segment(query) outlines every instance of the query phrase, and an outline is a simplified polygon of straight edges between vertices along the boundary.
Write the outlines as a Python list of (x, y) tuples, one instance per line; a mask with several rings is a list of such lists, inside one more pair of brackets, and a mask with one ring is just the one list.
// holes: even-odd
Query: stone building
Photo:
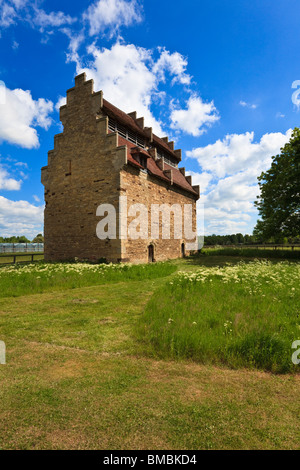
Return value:
[[(127, 207), (133, 204), (145, 204), (149, 213), (149, 222), (151, 217), (150, 211), (153, 204), (181, 205), (190, 205), (192, 209), (192, 229), (196, 231), (196, 202), (199, 197), (199, 186), (192, 186), (191, 177), (185, 175), (185, 168), (178, 168), (178, 164), (181, 160), (181, 150), (174, 150), (174, 143), (168, 141), (167, 137), (159, 138), (152, 132), (152, 128), (144, 127), (144, 118), (137, 118), (136, 112), (126, 114), (104, 99), (102, 91), (94, 92), (92, 80), (86, 81), (85, 73), (75, 77), (75, 86), (67, 91), (67, 104), (60, 108), (60, 117), (63, 127), (63, 133), (54, 136), (54, 149), (48, 152), (48, 165), (42, 168), (42, 181), (45, 191), (45, 260), (64, 260), (76, 258), (96, 261), (103, 258), (112, 262), (144, 262), (174, 258), (189, 254), (188, 241), (183, 232), (180, 238), (174, 237), (174, 213), (170, 214), (170, 239), (163, 239), (162, 234), (164, 219), (159, 218), (159, 237), (151, 238), (152, 232), (149, 227), (146, 237), (134, 239), (120, 235), (121, 218), (125, 209), (120, 204), (120, 196), (127, 198)], [(108, 236), (104, 239), (99, 239), (96, 232), (98, 223), (102, 219), (96, 214), (100, 204), (111, 204), (116, 210), (116, 237)], [(125, 223), (130, 224), (135, 217), (130, 216)]]

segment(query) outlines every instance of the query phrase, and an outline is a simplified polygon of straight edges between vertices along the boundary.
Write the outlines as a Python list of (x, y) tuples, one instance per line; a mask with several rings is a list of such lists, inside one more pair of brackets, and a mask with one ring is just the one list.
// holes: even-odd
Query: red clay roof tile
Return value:
[[(164, 167), (168, 170), (172, 170), (173, 180), (173, 184), (197, 196), (198, 196), (197, 192), (193, 189), (179, 169), (173, 167), (165, 163)], [(140, 151), (148, 157), (147, 164), (147, 168), (150, 173), (154, 176), (159, 178), (169, 183), (170, 183), (170, 180), (158, 166), (154, 160), (146, 150), (141, 148)], [(118, 145), (121, 146), (127, 145), (127, 159), (128, 163), (133, 165), (139, 168), (144, 168), (132, 157), (132, 151), (137, 148), (135, 144), (128, 141), (124, 138), (118, 135)]]
[[(147, 138), (147, 135), (144, 130), (139, 127), (136, 123), (134, 119), (129, 116), (118, 108), (107, 101), (108, 100), (103, 99), (103, 111), (110, 117), (118, 121), (125, 126), (129, 128), (136, 133), (142, 136)], [(169, 147), (163, 140), (154, 134), (153, 135), (153, 140), (157, 145), (163, 149), (177, 161), (179, 161), (178, 157)]]

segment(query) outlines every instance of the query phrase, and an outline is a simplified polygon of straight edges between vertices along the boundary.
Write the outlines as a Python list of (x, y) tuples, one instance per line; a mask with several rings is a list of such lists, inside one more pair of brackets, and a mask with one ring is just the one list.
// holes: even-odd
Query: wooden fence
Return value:
[(44, 254), (43, 252), (37, 253), (39, 252), (35, 253), (20, 253), (16, 254), (10, 253), (0, 255), (0, 265), (9, 264), (15, 264), (18, 262), (32, 262), (37, 261), (43, 259)]

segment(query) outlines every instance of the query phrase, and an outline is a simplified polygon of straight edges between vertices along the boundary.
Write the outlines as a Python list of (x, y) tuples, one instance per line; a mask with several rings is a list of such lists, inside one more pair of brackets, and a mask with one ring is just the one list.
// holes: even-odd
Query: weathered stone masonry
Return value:
[(191, 177), (185, 176), (184, 168), (178, 169), (177, 165), (181, 159), (181, 150), (174, 150), (174, 144), (166, 138), (160, 139), (153, 133), (151, 128), (144, 127), (144, 118), (137, 118), (136, 113), (126, 114), (103, 99), (103, 91), (93, 92), (93, 80), (86, 81), (85, 73), (75, 77), (75, 86), (67, 91), (67, 105), (60, 107), (60, 118), (64, 128), (63, 132), (54, 137), (54, 149), (48, 152), (48, 165), (42, 168), (42, 180), (45, 190), (45, 260), (62, 260), (76, 258), (96, 261), (103, 257), (112, 262), (128, 261), (135, 262), (147, 262), (149, 258), (149, 251), (153, 250), (153, 259), (160, 260), (181, 257), (187, 240), (162, 240), (151, 240), (150, 230), (148, 239), (127, 240), (99, 240), (96, 234), (96, 226), (100, 219), (96, 215), (97, 207), (101, 204), (113, 204), (118, 214), (119, 210), (119, 195), (127, 196), (128, 204), (142, 203), (147, 205), (150, 214), (151, 204), (193, 204), (193, 227), (196, 228), (196, 202), (199, 197), (199, 187), (191, 185)]

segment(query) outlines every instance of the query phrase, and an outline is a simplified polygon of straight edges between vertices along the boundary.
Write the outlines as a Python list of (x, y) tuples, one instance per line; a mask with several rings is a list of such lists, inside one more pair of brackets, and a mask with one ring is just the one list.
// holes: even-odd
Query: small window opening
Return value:
[(68, 165), (68, 172), (64, 175), (66, 176), (70, 176), (71, 174), (71, 170), (72, 172), (71, 167), (71, 160), (69, 160)]

